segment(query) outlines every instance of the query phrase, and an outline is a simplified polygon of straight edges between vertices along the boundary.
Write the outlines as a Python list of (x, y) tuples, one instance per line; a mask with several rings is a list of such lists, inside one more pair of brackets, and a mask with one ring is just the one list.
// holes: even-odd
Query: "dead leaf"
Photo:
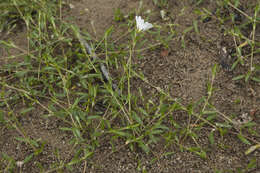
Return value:
[(250, 112), (250, 116), (254, 117), (257, 110), (255, 109), (251, 109)]
[(169, 55), (169, 51), (165, 49), (161, 51), (161, 56), (163, 57), (167, 57)]

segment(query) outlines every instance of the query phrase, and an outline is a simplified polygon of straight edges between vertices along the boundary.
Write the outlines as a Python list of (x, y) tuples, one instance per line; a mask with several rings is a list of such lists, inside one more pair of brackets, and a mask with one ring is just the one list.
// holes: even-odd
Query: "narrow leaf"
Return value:
[(251, 144), (242, 134), (239, 134), (237, 135), (240, 140), (244, 143), (248, 145), (252, 145)]
[(251, 153), (257, 149), (260, 148), (260, 144), (256, 144), (258, 145), (251, 146), (245, 153), (247, 155)]
[(231, 79), (233, 80), (233, 81), (242, 79), (246, 76), (244, 75), (241, 75), (237, 76)]
[(260, 78), (254, 77), (251, 78), (251, 79), (256, 82), (259, 82), (260, 84)]
[(214, 130), (212, 130), (209, 135), (209, 140), (211, 145), (214, 145), (215, 143), (214, 134)]

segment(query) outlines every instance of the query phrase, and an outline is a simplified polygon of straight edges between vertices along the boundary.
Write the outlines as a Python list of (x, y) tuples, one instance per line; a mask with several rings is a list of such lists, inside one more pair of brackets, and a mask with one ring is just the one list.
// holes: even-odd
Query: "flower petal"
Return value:
[(141, 17), (142, 16), (136, 16), (135, 19), (136, 17), (136, 21), (137, 29), (140, 31), (144, 31), (149, 29), (153, 27), (153, 25), (151, 23), (145, 22), (144, 21)]

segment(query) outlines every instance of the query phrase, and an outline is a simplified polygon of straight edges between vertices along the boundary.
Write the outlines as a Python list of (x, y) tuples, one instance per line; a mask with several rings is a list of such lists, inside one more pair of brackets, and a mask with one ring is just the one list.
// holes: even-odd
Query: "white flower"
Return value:
[(76, 8), (74, 7), (76, 6), (71, 3), (69, 3), (69, 7), (72, 9)]
[(144, 21), (141, 17), (142, 16), (136, 16), (136, 23), (138, 31), (145, 31), (153, 27), (153, 25), (151, 23), (145, 22)]
[(18, 167), (23, 167), (21, 166), (25, 163), (22, 161), (17, 161), (16, 164)]

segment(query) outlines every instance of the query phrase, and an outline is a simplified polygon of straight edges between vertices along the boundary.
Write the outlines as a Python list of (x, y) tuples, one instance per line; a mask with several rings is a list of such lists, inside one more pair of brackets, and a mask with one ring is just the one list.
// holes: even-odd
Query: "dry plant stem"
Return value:
[[(83, 44), (87, 51), (92, 57), (94, 61), (99, 59), (96, 54), (92, 49), (90, 45), (86, 42), (80, 34), (78, 34), (79, 41)], [(112, 81), (112, 80), (108, 71), (105, 65), (103, 64), (105, 63), (100, 63), (100, 68), (103, 75), (106, 81)], [(116, 91), (117, 91), (120, 96), (120, 92), (121, 93), (116, 84), (112, 83), (112, 88)]]
[(244, 12), (238, 8), (234, 6), (234, 5), (229, 2), (228, 3), (229, 7), (230, 6), (242, 14), (250, 20), (252, 20), (252, 17), (251, 17)]
[[(3, 86), (8, 88), (11, 89), (15, 90), (24, 94), (24, 96), (25, 96), (29, 99), (33, 101), (39, 105), (48, 112), (53, 115), (54, 113), (49, 109), (37, 100), (32, 98), (30, 93), (22, 89), (16, 88), (8, 85), (4, 83), (0, 82), (0, 84), (4, 85)], [(43, 97), (46, 98), (50, 100), (51, 100), (57, 104), (55, 105), (57, 105), (66, 111), (70, 116), (72, 120), (73, 124), (71, 124), (71, 122), (67, 121), (63, 119), (61, 119), (71, 125), (75, 124), (74, 125), (77, 127), (76, 123), (75, 122), (71, 113), (57, 101), (53, 99), (48, 97)]]
[[(177, 100), (178, 99), (173, 98), (168, 94), (164, 92), (164, 90), (159, 87), (157, 87), (152, 84), (146, 79), (142, 78), (139, 74), (135, 73), (134, 75), (136, 75), (138, 77), (150, 86), (156, 89), (157, 91), (157, 92), (161, 93), (166, 96), (170, 99), (182, 106), (184, 111), (189, 111), (183, 106), (184, 105)], [(204, 118), (195, 113), (192, 114), (204, 122), (210, 125), (214, 128), (218, 128), (216, 126)]]
[(123, 38), (129, 34), (132, 30), (129, 30), (123, 34), (119, 37), (112, 42), (115, 43), (116, 43)]
[(87, 168), (87, 163), (88, 162), (84, 161), (84, 168), (82, 172), (82, 173), (86, 173), (87, 171), (86, 172)]
[(255, 12), (253, 24), (252, 39), (253, 40), (251, 48), (251, 52), (250, 67), (250, 71), (251, 73), (254, 69), (253, 68), (253, 64), (254, 52), (253, 54), (254, 50), (255, 44), (254, 46), (255, 42), (255, 37), (256, 23), (257, 12)]
[[(9, 112), (15, 116), (15, 121), (17, 122), (13, 123), (12, 122), (7, 116), (6, 119), (10, 122), (11, 122), (12, 125), (16, 130), (23, 138), (27, 139), (29, 138), (27, 134), (21, 129), (18, 127), (19, 123), (18, 124), (16, 117), (19, 117), (14, 113), (13, 112), (10, 107), (8, 103), (6, 101), (5, 103), (6, 105), (9, 110)], [(30, 142), (29, 144), (33, 149), (35, 151), (37, 150)]]
[[(201, 113), (197, 119), (194, 124), (195, 124), (199, 121), (205, 110), (207, 106), (208, 104), (209, 106), (209, 99), (211, 98), (212, 94), (212, 88), (214, 83), (215, 77), (215, 75), (213, 75), (211, 79), (210, 87), (210, 91), (208, 91), (208, 96), (206, 100), (204, 105), (203, 106), (202, 111), (202, 115)], [(190, 130), (194, 129), (193, 128), (193, 126), (192, 126)]]
[(231, 119), (223, 113), (219, 111), (216, 109), (213, 110), (215, 111), (220, 115), (221, 115), (223, 119), (231, 123), (232, 125), (233, 123), (233, 127), (238, 131), (240, 130), (236, 127), (236, 123)]
[(58, 170), (64, 168), (64, 165), (60, 166), (56, 168), (50, 169), (52, 170), (45, 171), (45, 173), (47, 173), (58, 172)]

